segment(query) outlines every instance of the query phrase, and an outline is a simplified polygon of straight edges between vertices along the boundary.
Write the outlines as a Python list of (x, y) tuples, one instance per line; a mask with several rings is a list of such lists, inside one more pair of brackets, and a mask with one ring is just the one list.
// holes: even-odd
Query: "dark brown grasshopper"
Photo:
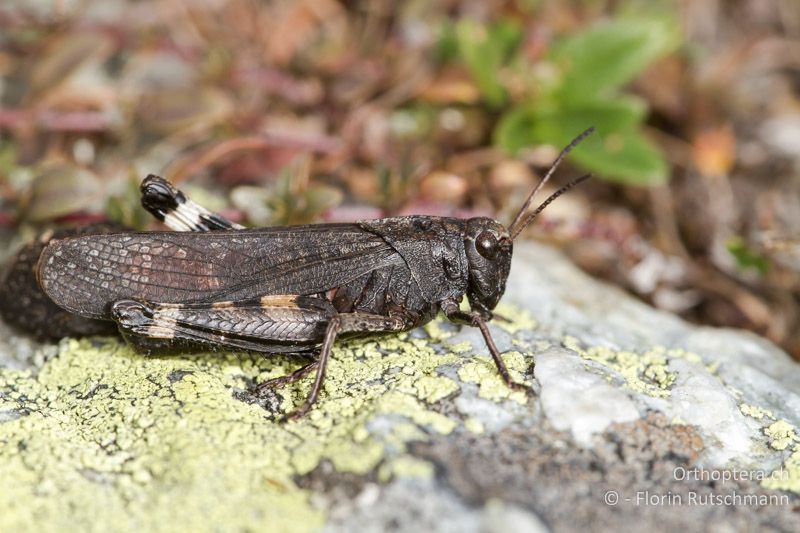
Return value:
[[(508, 229), (493, 219), (483, 217), (464, 219), (424, 216), (397, 217), (351, 223), (244, 229), (192, 202), (163, 179), (150, 175), (142, 184), (142, 205), (176, 231), (107, 233), (50, 240), (42, 252), (36, 270), (39, 284), (50, 300), (68, 312), (88, 319), (113, 321), (129, 344), (145, 352), (206, 346), (248, 350), (262, 353), (319, 353), (314, 361), (287, 376), (260, 384), (256, 390), (296, 381), (316, 369), (316, 378), (306, 401), (292, 416), (304, 415), (318, 398), (333, 344), (337, 338), (406, 331), (431, 321), (440, 311), (451, 321), (479, 328), (500, 374), (510, 388), (525, 387), (513, 381), (486, 326), (504, 290), (511, 263), (513, 239), (555, 198), (588, 176), (581, 177), (558, 190), (533, 211), (528, 212), (532, 200), (569, 151), (589, 133), (589, 129), (567, 146), (528, 198)], [(466, 295), (471, 311), (461, 311), (460, 302)]]

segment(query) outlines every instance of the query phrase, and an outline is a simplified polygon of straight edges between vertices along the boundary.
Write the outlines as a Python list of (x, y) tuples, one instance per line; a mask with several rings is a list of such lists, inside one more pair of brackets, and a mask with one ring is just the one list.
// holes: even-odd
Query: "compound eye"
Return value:
[(498, 241), (492, 232), (488, 231), (483, 231), (478, 236), (476, 240), (476, 249), (480, 255), (487, 259), (493, 259), (497, 255), (498, 247)]

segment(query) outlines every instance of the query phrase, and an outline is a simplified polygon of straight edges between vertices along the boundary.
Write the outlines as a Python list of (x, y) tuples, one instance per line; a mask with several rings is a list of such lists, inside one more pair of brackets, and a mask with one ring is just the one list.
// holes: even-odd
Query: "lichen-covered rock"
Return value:
[(57, 353), (6, 334), (0, 349), (0, 531), (79, 530), (267, 530), (274, 531), (349, 530), (530, 531), (619, 528), (630, 524), (657, 529), (751, 528), (800, 529), (796, 508), (800, 499), (800, 367), (770, 343), (745, 332), (694, 327), (584, 276), (552, 249), (530, 244), (518, 245), (504, 304), (492, 328), (512, 374), (535, 387), (532, 396), (508, 390), (498, 376), (478, 332), (439, 321), (409, 334), (337, 345), (318, 407), (299, 422), (279, 423), (280, 414), (305, 398), (307, 380), (258, 401), (247, 392), (252, 383), (289, 372), (303, 363), (290, 357), (267, 358), (239, 353), (150, 358), (135, 354), (115, 337), (63, 341)]

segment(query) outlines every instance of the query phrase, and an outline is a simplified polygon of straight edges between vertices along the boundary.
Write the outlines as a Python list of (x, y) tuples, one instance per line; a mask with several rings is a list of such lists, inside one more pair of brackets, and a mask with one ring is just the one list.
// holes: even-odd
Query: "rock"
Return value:
[(578, 355), (563, 349), (550, 349), (536, 356), (536, 370), (535, 375), (541, 388), (540, 399), (545, 415), (556, 430), (569, 430), (577, 444), (590, 447), (593, 434), (601, 432), (614, 422), (630, 422), (639, 419), (639, 411), (634, 403), (624, 391), (613, 386), (600, 376), (585, 370), (583, 361)]
[(491, 328), (512, 374), (534, 386), (533, 396), (507, 390), (497, 374), (478, 332), (439, 321), (404, 335), (337, 345), (318, 407), (299, 422), (279, 423), (280, 414), (303, 400), (309, 381), (278, 390), (272, 399), (256, 401), (247, 391), (252, 383), (297, 369), (302, 361), (231, 353), (155, 358), (137, 355), (114, 337), (62, 341), (54, 358), (42, 354), (53, 345), (34, 345), (9, 334), (0, 348), (0, 530), (181, 530), (364, 531), (495, 531), (600, 530), (630, 528), (705, 530), (757, 529), (799, 530), (800, 456), (800, 366), (767, 341), (746, 332), (697, 327), (641, 303), (584, 275), (553, 249), (524, 242), (517, 246), (507, 293)]

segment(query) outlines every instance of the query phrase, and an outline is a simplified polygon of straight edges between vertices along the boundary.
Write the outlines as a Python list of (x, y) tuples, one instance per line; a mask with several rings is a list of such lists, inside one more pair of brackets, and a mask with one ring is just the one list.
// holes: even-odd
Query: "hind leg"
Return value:
[(215, 213), (196, 203), (165, 179), (150, 173), (143, 181), (140, 186), (142, 206), (156, 218), (162, 221), (171, 229), (175, 231), (209, 231), (233, 229), (244, 229), (244, 227), (231, 221), (219, 214)]

